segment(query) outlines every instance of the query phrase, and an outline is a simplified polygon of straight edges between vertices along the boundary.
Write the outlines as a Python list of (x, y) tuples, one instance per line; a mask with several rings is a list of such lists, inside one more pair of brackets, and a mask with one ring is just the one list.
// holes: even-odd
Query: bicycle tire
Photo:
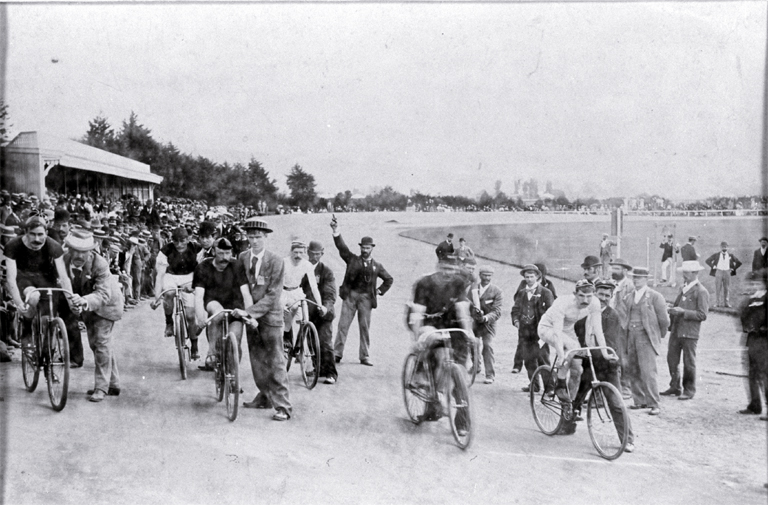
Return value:
[(54, 411), (62, 411), (67, 404), (70, 364), (69, 343), (66, 328), (62, 319), (58, 317), (52, 320), (49, 320), (47, 342), (47, 349), (48, 357), (46, 365), (47, 371), (47, 382), (49, 397)]
[[(595, 448), (602, 457), (608, 460), (613, 460), (622, 455), (627, 444), (629, 433), (629, 414), (621, 394), (614, 385), (606, 382), (599, 382), (592, 387), (587, 409), (587, 424), (590, 437)], [(623, 416), (624, 422), (621, 430), (617, 424), (616, 416), (619, 410)]]
[(449, 418), (450, 425), (453, 436), (459, 447), (464, 450), (470, 446), (473, 438), (473, 428), (471, 402), (466, 377), (466, 373), (464, 367), (453, 362), (446, 380), (444, 396), (447, 404), (447, 414)]
[(186, 340), (186, 320), (182, 309), (181, 311), (176, 313), (174, 317), (174, 333), (179, 363), (179, 369), (182, 381), (187, 379), (187, 369), (185, 348)]
[(471, 364), (468, 375), (468, 387), (470, 387), (474, 384), (480, 365), (480, 348), (481, 340), (478, 338), (474, 338), (473, 343), (469, 346), (470, 360)]
[(224, 346), (225, 339), (220, 339), (217, 345), (216, 353), (213, 355), (214, 363), (214, 373), (215, 393), (217, 402), (221, 402), (224, 398), (224, 382), (223, 359), (222, 347)]
[[(290, 370), (292, 363), (294, 359), (295, 352), (297, 348), (294, 345), (293, 330), (292, 326), (290, 330), (291, 336), (291, 346), (288, 352), (286, 360), (286, 373)], [(285, 345), (284, 341), (282, 345)]]
[[(316, 328), (312, 322), (308, 322), (301, 326), (299, 333), (299, 361), (302, 377), (305, 385), (309, 390), (313, 389), (317, 383), (319, 372), (320, 350), (319, 338)], [(310, 377), (308, 372), (314, 372)], [(318, 363), (317, 367), (314, 363)]]
[(239, 384), (239, 359), (237, 346), (235, 340), (231, 334), (225, 341), (225, 349), (223, 357), (224, 387), (226, 402), (227, 417), (232, 423), (236, 420), (238, 415), (240, 387)]
[(27, 339), (31, 342), (28, 346), (24, 345), (24, 341), (21, 337), (22, 333), (22, 317), (17, 313), (16, 329), (17, 327), (17, 335), (22, 345), (21, 360), (23, 380), (27, 391), (31, 393), (35, 391), (39, 381), (40, 369), (39, 365), (40, 361), (40, 348), (38, 344), (39, 339), (35, 337), (34, 320), (32, 324), (32, 330), (33, 334)]
[(551, 377), (552, 371), (551, 366), (543, 365), (536, 369), (531, 379), (530, 386), (530, 403), (534, 419), (540, 430), (545, 434), (551, 436), (558, 432), (564, 423), (563, 408), (558, 397), (555, 393), (555, 380)]
[(414, 387), (412, 381), (413, 380), (418, 362), (418, 355), (415, 353), (410, 353), (405, 360), (402, 375), (402, 383), (405, 407), (410, 420), (415, 424), (420, 424), (426, 411), (428, 398), (434, 396), (432, 391), (431, 384), (426, 392), (419, 388)]

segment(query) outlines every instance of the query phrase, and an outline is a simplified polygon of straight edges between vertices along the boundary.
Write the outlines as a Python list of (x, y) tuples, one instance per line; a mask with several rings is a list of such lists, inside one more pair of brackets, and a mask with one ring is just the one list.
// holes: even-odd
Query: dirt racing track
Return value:
[[(398, 235), (411, 228), (552, 220), (552, 216), (497, 214), (338, 214), (342, 235), (352, 247), (364, 235), (372, 235), (377, 245), (374, 253), (396, 280), (373, 314), (371, 359), (375, 367), (362, 366), (357, 362), (358, 332), (353, 324), (336, 386), (322, 385), (307, 391), (293, 367), (289, 375), (294, 417), (284, 424), (271, 420), (271, 411), (242, 409), (236, 423), (227, 422), (223, 404), (215, 402), (212, 376), (193, 368), (187, 381), (180, 381), (173, 343), (162, 336), (163, 316), (143, 301), (116, 326), (116, 346), (123, 393), (97, 404), (86, 401), (85, 391), (93, 385), (93, 358), (87, 349), (85, 368), (72, 370), (69, 403), (61, 413), (52, 412), (43, 384), (31, 395), (24, 390), (17, 351), (14, 363), (0, 365), (2, 385), (4, 503), (13, 504), (62, 503), (117, 504), (362, 503), (580, 503), (663, 504), (716, 503), (765, 504), (767, 423), (737, 413), (747, 402), (741, 334), (734, 318), (713, 313), (703, 325), (699, 349), (699, 394), (689, 403), (663, 397), (659, 417), (631, 410), (637, 450), (610, 463), (598, 457), (582, 422), (575, 435), (548, 437), (537, 431), (525, 393), (526, 376), (510, 374), (517, 337), (509, 317), (512, 291), (521, 280), (517, 268), (496, 263), (494, 281), (506, 294), (496, 342), (497, 379), (494, 385), (475, 384), (470, 391), (477, 435), (467, 452), (456, 448), (446, 419), (416, 426), (406, 419), (399, 376), (411, 340), (403, 327), (403, 309), (415, 280), (435, 267), (434, 246)], [(321, 240), (326, 246), (325, 261), (340, 279), (345, 268), (332, 243), (328, 214), (279, 216), (267, 220), (276, 229), (267, 246), (283, 256), (293, 236)], [(256, 395), (249, 364), (243, 360), (240, 375), (246, 401)], [(658, 360), (660, 390), (669, 381), (664, 352)], [(590, 222), (596, 218), (560, 215), (554, 218)], [(567, 292), (572, 286), (557, 280), (558, 291)], [(607, 226), (603, 219), (595, 225), (598, 234)], [(484, 244), (471, 243), (480, 255)]]

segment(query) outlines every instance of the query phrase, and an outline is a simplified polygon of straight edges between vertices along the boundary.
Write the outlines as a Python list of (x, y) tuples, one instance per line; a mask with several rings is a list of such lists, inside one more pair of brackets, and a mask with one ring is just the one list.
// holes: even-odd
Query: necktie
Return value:
[(82, 274), (82, 269), (77, 268), (73, 268), (73, 287), (75, 292), (79, 292), (81, 290)]
[(251, 263), (251, 276), (255, 278), (257, 269), (258, 261), (258, 257), (256, 256), (252, 256)]

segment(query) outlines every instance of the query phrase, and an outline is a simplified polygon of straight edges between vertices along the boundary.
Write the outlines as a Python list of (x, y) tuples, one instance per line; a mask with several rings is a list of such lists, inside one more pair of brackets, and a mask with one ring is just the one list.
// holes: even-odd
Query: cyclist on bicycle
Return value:
[[(577, 321), (588, 316), (591, 332), (595, 337), (598, 346), (606, 346), (602, 328), (601, 307), (599, 300), (594, 296), (595, 288), (593, 283), (585, 279), (576, 282), (574, 293), (557, 298), (541, 319), (538, 326), (538, 337), (556, 351), (556, 361), (559, 365), (555, 392), (562, 402), (570, 403), (571, 399), (568, 393), (566, 382), (570, 368), (571, 371), (570, 382), (572, 386), (570, 390), (576, 392), (582, 371), (581, 357), (573, 355), (569, 358), (565, 358), (568, 352), (581, 347), (574, 328)], [(603, 357), (607, 360), (611, 359), (605, 350), (601, 350)]]
[[(281, 296), (281, 304), (284, 309), (284, 332), (283, 337), (285, 349), (288, 359), (293, 346), (293, 323), (296, 318), (299, 307), (296, 302), (306, 297), (300, 285), (305, 277), (309, 284), (314, 300), (321, 300), (313, 265), (307, 258), (307, 244), (299, 240), (294, 240), (291, 245), (291, 251), (290, 256), (284, 258), (284, 275), (283, 290)], [(324, 307), (319, 307), (320, 315), (324, 316), (328, 310)]]
[[(32, 320), (35, 316), (40, 298), (40, 292), (35, 292), (30, 295), (28, 307), (23, 300), (35, 288), (54, 288), (59, 286), (71, 292), (73, 288), (64, 263), (64, 251), (60, 245), (46, 235), (46, 223), (43, 217), (33, 214), (25, 222), (23, 235), (8, 242), (5, 248), (7, 286), (14, 304), (24, 318), (21, 338), (23, 343), (31, 337)], [(70, 343), (71, 362), (78, 366), (82, 366), (83, 356), (82, 342), (77, 338), (71, 338)], [(58, 293), (54, 293), (54, 306), (58, 307), (59, 315), (66, 317), (74, 306), (70, 298), (64, 304)], [(80, 345), (79, 350), (73, 347), (73, 343)]]
[[(419, 279), (414, 286), (413, 301), (408, 310), (408, 325), (415, 339), (414, 346), (416, 350), (429, 352), (429, 367), (433, 373), (434, 383), (440, 391), (443, 373), (442, 365), (446, 358), (442, 343), (434, 344), (438, 336), (432, 330), (460, 327), (472, 335), (472, 321), (469, 310), (470, 304), (467, 298), (467, 291), (472, 281), (471, 275), (464, 269), (457, 268), (455, 259), (451, 257), (440, 259), (436, 272)], [(460, 332), (451, 332), (451, 341), (455, 362), (465, 366), (468, 354), (466, 339)], [(438, 401), (428, 403), (424, 416), (424, 420), (437, 420), (443, 415)], [(424, 372), (420, 365), (416, 372), (417, 381)], [(457, 418), (457, 428), (462, 429), (461, 420)]]
[[(172, 242), (164, 246), (158, 254), (156, 261), (155, 299), (152, 304), (153, 309), (161, 303), (160, 299), (161, 293), (165, 290), (191, 283), (193, 279), (193, 274), (197, 265), (197, 254), (200, 250), (200, 246), (195, 243), (190, 243), (187, 230), (183, 226), (175, 229), (172, 233)], [(198, 339), (195, 324), (194, 295), (182, 291), (181, 295), (186, 312), (188, 333), (191, 341), (191, 360), (199, 360), (198, 347)], [(165, 335), (169, 337), (174, 335), (173, 324), (173, 310), (174, 304), (173, 293), (167, 293), (162, 301), (164, 308), (166, 323)]]
[[(253, 304), (246, 274), (240, 263), (235, 261), (232, 254), (233, 247), (230, 241), (225, 238), (219, 238), (213, 246), (215, 257), (204, 259), (195, 270), (193, 278), (193, 286), (195, 290), (195, 308), (198, 325), (203, 325), (207, 318), (223, 310), (232, 310), (239, 309), (238, 313), (233, 312), (233, 316), (243, 317), (247, 315), (244, 308)], [(201, 370), (212, 371), (217, 344), (221, 338), (221, 325), (213, 324), (207, 329), (207, 335), (209, 346), (208, 353), (204, 365), (199, 367)], [(230, 332), (237, 337), (238, 350), (241, 350), (243, 323), (239, 320), (232, 320), (229, 325)]]

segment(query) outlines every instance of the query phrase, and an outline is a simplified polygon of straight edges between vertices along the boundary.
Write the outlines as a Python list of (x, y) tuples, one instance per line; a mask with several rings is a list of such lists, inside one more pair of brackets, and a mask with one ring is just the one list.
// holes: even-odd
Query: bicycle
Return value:
[(231, 421), (237, 420), (240, 390), (239, 381), (239, 354), (236, 336), (229, 331), (229, 321), (232, 310), (227, 309), (220, 311), (208, 318), (205, 322), (206, 327), (213, 323), (218, 317), (222, 325), (221, 339), (216, 343), (216, 351), (214, 355), (214, 377), (216, 396), (218, 403), (226, 397), (226, 404), (227, 418)]
[[(37, 314), (31, 325), (31, 335), (25, 338), (22, 344), (21, 364), (24, 383), (27, 391), (31, 393), (35, 391), (38, 384), (40, 371), (43, 370), (46, 379), (49, 398), (54, 411), (62, 411), (66, 405), (68, 392), (70, 365), (69, 342), (66, 327), (62, 319), (58, 317), (54, 308), (53, 297), (53, 292), (62, 292), (67, 296), (73, 296), (72, 292), (59, 288), (36, 288), (29, 291), (24, 303), (28, 306), (31, 295), (36, 292), (41, 292), (41, 303), (44, 297), (48, 304), (48, 315), (43, 315), (39, 304)], [(22, 335), (21, 331), (23, 320), (20, 314), (21, 309), (17, 308), (16, 326), (18, 335)]]
[[(424, 421), (428, 404), (432, 404), (443, 411), (448, 416), (453, 437), (461, 449), (468, 449), (473, 437), (472, 422), (472, 411), (467, 382), (467, 372), (464, 367), (453, 361), (453, 349), (451, 343), (451, 333), (456, 332), (464, 336), (471, 345), (477, 339), (470, 333), (460, 328), (450, 329), (436, 329), (421, 337), (432, 341), (425, 350), (411, 352), (405, 359), (402, 376), (402, 383), (405, 406), (410, 420), (417, 425)], [(447, 350), (442, 369), (442, 377), (436, 381), (427, 358), (441, 344)], [(427, 379), (426, 382), (417, 380), (425, 375)], [(442, 391), (436, 382), (442, 382)]]
[[(190, 355), (190, 350), (187, 341), (189, 338), (189, 331), (187, 324), (186, 312), (180, 292), (192, 292), (186, 287), (191, 285), (191, 281), (183, 284), (163, 291), (158, 298), (159, 301), (167, 293), (174, 293), (174, 302), (172, 315), (174, 339), (177, 351), (179, 362), (179, 368), (182, 380), (187, 380), (187, 363), (191, 360)], [(162, 302), (157, 303), (153, 301), (150, 306), (154, 311)]]
[[(583, 358), (589, 361), (592, 374), (591, 386), (584, 400), (587, 404), (587, 425), (591, 441), (600, 456), (608, 460), (614, 460), (623, 453), (628, 441), (629, 427), (629, 415), (620, 392), (613, 384), (597, 380), (593, 360), (590, 355)], [(540, 430), (547, 435), (554, 435), (561, 429), (564, 423), (574, 419), (572, 402), (562, 403), (555, 391), (557, 376), (557, 368), (554, 363), (552, 366), (544, 365), (538, 367), (531, 378), (530, 389), (530, 403), (534, 419)], [(591, 351), (606, 350), (610, 355), (617, 356), (611, 347), (597, 346), (579, 348), (569, 352), (566, 357)], [(615, 418), (617, 411), (621, 411), (624, 421), (623, 426), (619, 426)]]
[[(309, 319), (309, 315), (308, 304), (312, 304), (318, 307), (322, 306), (308, 299), (304, 298), (285, 308), (285, 310), (292, 310), (296, 305), (301, 304), (301, 316), (299, 323), (298, 338), (293, 338), (294, 342), (288, 354), (286, 369), (289, 372), (294, 356), (299, 363), (303, 381), (306, 387), (311, 390), (316, 386), (321, 364), (321, 357), (319, 337), (316, 327)], [(293, 329), (291, 331), (293, 337)]]

